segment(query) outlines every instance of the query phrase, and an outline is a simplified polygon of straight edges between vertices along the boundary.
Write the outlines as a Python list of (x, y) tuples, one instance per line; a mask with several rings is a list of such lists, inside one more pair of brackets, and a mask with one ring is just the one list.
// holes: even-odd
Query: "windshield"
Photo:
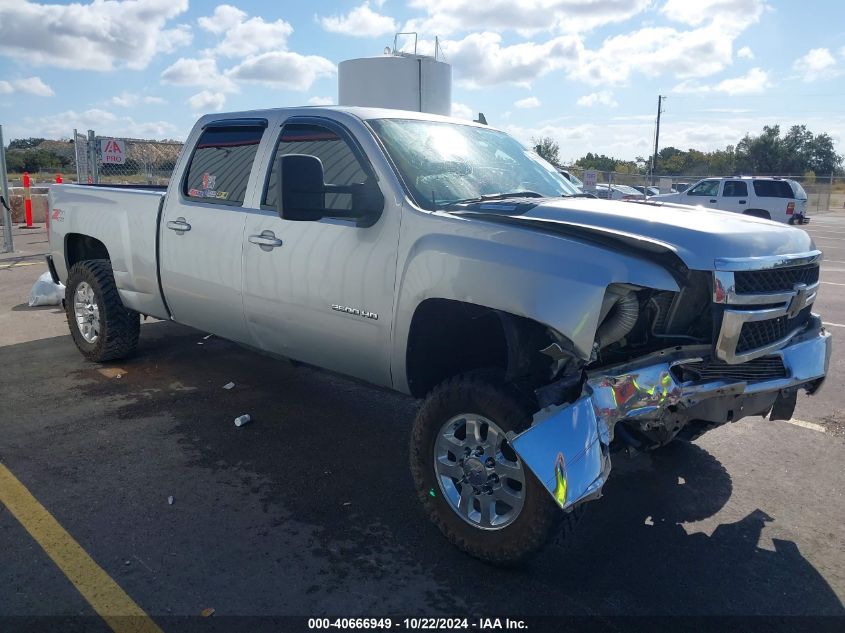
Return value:
[(525, 148), (507, 134), (491, 129), (451, 123), (418, 120), (378, 119), (369, 121), (400, 173), (410, 195), (420, 207), (430, 210), (440, 209), (459, 202), (482, 200), (486, 197), (506, 197), (510, 194), (533, 197), (554, 197), (580, 194), (578, 190), (537, 154)]

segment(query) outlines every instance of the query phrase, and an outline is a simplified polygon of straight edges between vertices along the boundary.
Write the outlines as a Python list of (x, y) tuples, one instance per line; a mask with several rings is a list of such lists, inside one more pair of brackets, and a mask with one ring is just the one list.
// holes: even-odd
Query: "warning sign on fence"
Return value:
[(100, 151), (101, 159), (103, 164), (116, 164), (120, 165), (125, 164), (125, 141), (114, 139), (100, 139)]

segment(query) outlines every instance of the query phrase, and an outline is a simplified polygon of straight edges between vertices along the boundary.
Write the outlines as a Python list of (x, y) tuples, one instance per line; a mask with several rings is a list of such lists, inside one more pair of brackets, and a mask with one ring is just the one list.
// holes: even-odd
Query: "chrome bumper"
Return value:
[(778, 393), (786, 389), (808, 386), (826, 376), (831, 350), (831, 335), (816, 327), (772, 355), (781, 355), (788, 375), (784, 378), (752, 383), (731, 381), (718, 381), (702, 383), (679, 383), (671, 371), (673, 367), (700, 359), (681, 349), (658, 352), (628, 364), (603, 370), (602, 374), (588, 376), (582, 395), (576, 402), (547, 408), (537, 412), (531, 428), (511, 439), (511, 443), (518, 455), (546, 488), (561, 508), (567, 509), (581, 502), (598, 497), (610, 471), (609, 447), (616, 423), (624, 419), (660, 419), (671, 405), (679, 409), (691, 407), (708, 398), (723, 396)]

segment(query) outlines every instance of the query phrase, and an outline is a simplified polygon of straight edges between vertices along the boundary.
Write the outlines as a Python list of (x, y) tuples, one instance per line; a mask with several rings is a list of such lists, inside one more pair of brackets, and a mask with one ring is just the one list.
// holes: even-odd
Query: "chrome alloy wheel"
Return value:
[(454, 416), (441, 427), (436, 439), (434, 454), (434, 466), (440, 490), (454, 511), (465, 521), (474, 527), (487, 530), (498, 530), (510, 525), (519, 515), (524, 503), (526, 484), (524, 466), (508, 443), (505, 433), (499, 426), (483, 416), (468, 413)]
[(84, 340), (88, 343), (93, 344), (98, 340), (100, 332), (99, 306), (96, 301), (94, 290), (88, 283), (83, 281), (79, 283), (74, 294), (74, 313), (78, 329)]

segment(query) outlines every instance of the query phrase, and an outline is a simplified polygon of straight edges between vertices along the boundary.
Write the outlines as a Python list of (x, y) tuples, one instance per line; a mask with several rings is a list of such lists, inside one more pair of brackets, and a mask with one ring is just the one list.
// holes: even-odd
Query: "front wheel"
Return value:
[(78, 262), (71, 267), (68, 277), (65, 298), (66, 315), (71, 334), (79, 350), (88, 360), (99, 362), (124, 358), (134, 351), (138, 342), (140, 326), (139, 314), (125, 308), (117, 291), (110, 261), (101, 259)]
[(508, 433), (524, 430), (531, 422), (531, 412), (516, 392), (493, 372), (469, 372), (448, 380), (433, 390), (424, 403), (414, 423), (410, 451), (411, 470), (419, 497), (428, 516), (454, 545), (473, 556), (491, 563), (508, 564), (522, 561), (545, 545), (563, 523), (564, 532), (572, 529), (580, 515), (580, 508), (566, 514), (554, 504), (549, 494), (514, 452), (508, 440)]

